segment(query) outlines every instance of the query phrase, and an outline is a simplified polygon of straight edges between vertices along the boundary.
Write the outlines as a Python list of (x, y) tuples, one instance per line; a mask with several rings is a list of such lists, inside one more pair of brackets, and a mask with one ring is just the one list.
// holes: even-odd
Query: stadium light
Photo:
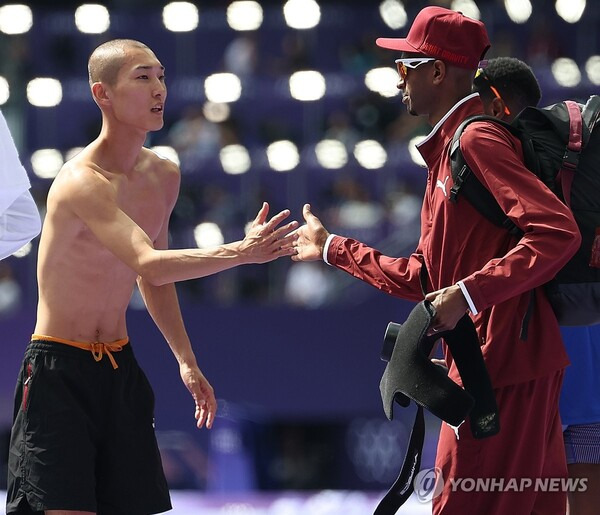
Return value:
[(4, 105), (8, 100), (10, 97), (10, 87), (8, 82), (4, 77), (0, 76), (0, 105)]
[(206, 101), (203, 106), (203, 113), (205, 118), (209, 121), (215, 123), (221, 123), (229, 119), (231, 110), (228, 104), (223, 102), (218, 102)]
[(363, 168), (370, 169), (378, 169), (384, 166), (387, 160), (387, 153), (380, 143), (374, 140), (364, 140), (357, 143), (354, 150), (354, 155), (356, 159)]
[(586, 73), (591, 83), (595, 85), (600, 85), (600, 55), (595, 55), (588, 58), (586, 62), (585, 67)]
[(270, 167), (274, 170), (280, 172), (286, 172), (291, 170), (299, 164), (300, 158), (298, 150), (295, 144), (287, 140), (281, 140), (270, 144), (267, 148), (267, 157)]
[(223, 147), (220, 152), (219, 156), (221, 164), (225, 173), (232, 175), (237, 175), (246, 173), (250, 169), (251, 161), (248, 151), (243, 145), (237, 144), (231, 144)]
[(261, 6), (258, 2), (251, 0), (239, 0), (231, 3), (227, 9), (227, 22), (232, 29), (239, 31), (249, 31), (258, 29), (263, 24), (263, 10)]
[(399, 80), (398, 72), (395, 68), (387, 67), (382, 67), (369, 70), (365, 76), (365, 84), (369, 90), (379, 93), (382, 97), (390, 98), (398, 95), (399, 91), (397, 87)]
[(69, 161), (72, 159), (81, 152), (84, 148), (85, 147), (74, 147), (65, 152), (65, 162)]
[(578, 85), (581, 80), (581, 73), (577, 64), (573, 59), (567, 58), (558, 58), (553, 62), (551, 67), (552, 73), (558, 85), (565, 87), (573, 87)]
[(180, 161), (178, 153), (172, 146), (164, 145), (151, 146), (151, 150), (155, 152), (159, 157), (163, 159), (167, 159), (173, 162), (179, 166), (180, 165)]
[(348, 156), (345, 145), (341, 141), (333, 139), (327, 139), (319, 142), (315, 147), (315, 152), (318, 162), (323, 168), (330, 169), (339, 169), (345, 166), (348, 161)]
[(379, 9), (380, 15), (385, 24), (392, 30), (397, 30), (403, 28), (407, 23), (408, 19), (406, 11), (402, 2), (398, 0), (385, 0), (380, 4)]
[(518, 24), (522, 24), (528, 21), (532, 13), (532, 5), (530, 0), (504, 0), (504, 5), (507, 13), (510, 18), (513, 22)]
[(324, 95), (326, 91), (326, 82), (324, 77), (319, 71), (299, 71), (294, 73), (290, 76), (289, 83), (290, 94), (294, 99), (302, 101), (313, 101), (321, 99)]
[(110, 27), (110, 15), (108, 10), (105, 6), (98, 4), (83, 4), (78, 7), (75, 12), (75, 25), (80, 32), (90, 34), (100, 34), (106, 32)]
[(197, 225), (194, 230), (194, 237), (197, 247), (201, 249), (220, 245), (224, 243), (224, 236), (218, 224), (211, 222), (204, 222)]
[(0, 31), (6, 34), (13, 35), (27, 33), (31, 28), (33, 24), (33, 17), (31, 8), (29, 6), (21, 4), (11, 4), (0, 7)]
[(319, 4), (314, 0), (288, 0), (283, 8), (284, 17), (288, 26), (295, 29), (309, 29), (313, 28), (319, 24), (321, 15)]
[(189, 32), (194, 30), (198, 27), (199, 21), (199, 13), (198, 9), (193, 3), (187, 2), (170, 2), (163, 9), (162, 17), (165, 28), (173, 32)]
[(422, 135), (413, 137), (409, 142), (408, 145), (409, 154), (413, 162), (418, 165), (422, 167), (426, 167), (426, 164), (422, 156), (418, 150), (417, 145), (423, 141), (427, 137)]
[(62, 155), (58, 149), (50, 148), (40, 149), (32, 153), (31, 160), (32, 169), (36, 176), (46, 179), (53, 179), (57, 175), (64, 163)]
[(25, 257), (30, 254), (31, 251), (33, 247), (32, 246), (31, 242), (28, 242), (22, 247), (13, 253), (12, 256), (13, 256), (17, 258), (21, 258)]
[(452, 0), (450, 8), (451, 10), (458, 11), (462, 13), (466, 16), (473, 19), (480, 20), (481, 18), (481, 14), (479, 8), (474, 0)]
[(39, 107), (53, 107), (59, 105), (62, 99), (62, 87), (59, 80), (52, 78), (34, 78), (28, 84), (26, 90), (27, 97), (30, 104)]
[(576, 23), (580, 20), (583, 13), (586, 7), (586, 0), (556, 0), (555, 6), (557, 14), (567, 22), (572, 24)]
[(232, 73), (217, 73), (206, 77), (204, 86), (207, 99), (212, 102), (219, 103), (228, 103), (237, 101), (241, 97), (242, 87), (241, 82), (238, 76)]

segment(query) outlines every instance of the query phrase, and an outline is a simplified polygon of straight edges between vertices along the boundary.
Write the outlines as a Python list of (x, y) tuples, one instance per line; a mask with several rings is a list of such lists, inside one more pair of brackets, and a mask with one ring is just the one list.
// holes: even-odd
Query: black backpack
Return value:
[(456, 130), (451, 147), (452, 174), (454, 185), (451, 189), (450, 200), (455, 203), (463, 196), (487, 219), (518, 237), (523, 235), (522, 231), (506, 216), (492, 195), (470, 170), (460, 150), (459, 139), (466, 126), (475, 121), (488, 120), (500, 125), (519, 138), (522, 144), (526, 167), (538, 176), (572, 211), (582, 236), (582, 243), (577, 253), (546, 286), (548, 296), (560, 325), (570, 326), (600, 324), (600, 129), (595, 128), (600, 118), (600, 96), (590, 96), (585, 106), (568, 100), (543, 108), (527, 107), (509, 124), (490, 116), (478, 115), (466, 118)]

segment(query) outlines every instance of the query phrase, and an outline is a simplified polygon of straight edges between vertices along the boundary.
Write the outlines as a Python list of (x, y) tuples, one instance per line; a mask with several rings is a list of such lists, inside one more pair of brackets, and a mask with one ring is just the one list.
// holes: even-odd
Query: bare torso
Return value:
[(66, 204), (65, 200), (74, 171), (84, 169), (90, 174), (99, 174), (107, 180), (114, 189), (117, 204), (154, 242), (161, 231), (171, 209), (173, 184), (179, 180), (173, 174), (173, 166), (147, 149), (142, 149), (133, 171), (126, 173), (111, 173), (95, 165), (95, 149), (88, 147), (61, 170), (49, 192), (47, 210), (41, 237), (38, 260), (39, 301), (35, 333), (83, 342), (108, 342), (127, 337), (126, 310), (138, 275), (120, 260), (98, 240), (88, 227)]

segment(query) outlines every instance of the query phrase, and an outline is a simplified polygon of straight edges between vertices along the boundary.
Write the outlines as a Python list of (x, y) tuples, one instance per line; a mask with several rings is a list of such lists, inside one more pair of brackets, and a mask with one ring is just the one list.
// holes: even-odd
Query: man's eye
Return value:
[(139, 79), (148, 79), (148, 76), (146, 75), (142, 75), (137, 78)]

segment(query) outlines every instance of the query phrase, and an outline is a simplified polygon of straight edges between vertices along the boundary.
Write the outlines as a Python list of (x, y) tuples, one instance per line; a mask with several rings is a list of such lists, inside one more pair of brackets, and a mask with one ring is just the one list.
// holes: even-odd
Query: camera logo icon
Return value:
[(413, 482), (414, 492), (419, 502), (426, 503), (430, 502), (435, 498), (440, 495), (443, 490), (444, 482), (442, 472), (438, 467), (421, 470), (415, 477)]

